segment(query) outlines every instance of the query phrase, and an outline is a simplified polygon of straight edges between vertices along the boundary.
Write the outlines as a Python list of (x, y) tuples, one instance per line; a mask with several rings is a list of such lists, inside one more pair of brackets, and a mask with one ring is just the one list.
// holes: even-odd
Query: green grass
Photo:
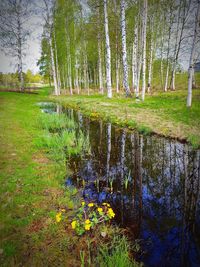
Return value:
[(135, 98), (129, 99), (126, 98), (122, 95), (114, 95), (113, 99), (109, 99), (105, 96), (97, 95), (86, 96), (84, 95), (76, 96), (78, 95), (70, 96), (62, 96), (55, 98), (51, 98), (67, 106), (82, 110), (83, 113), (94, 118), (102, 117), (105, 120), (110, 121), (120, 126), (125, 126), (131, 129), (137, 129), (139, 132), (147, 134), (152, 133), (156, 133), (163, 136), (176, 138), (182, 140), (186, 140), (196, 147), (200, 146), (200, 90), (196, 88), (193, 92), (193, 99), (192, 106), (189, 110), (186, 106), (187, 91), (185, 90), (171, 91), (166, 93), (156, 92), (151, 95), (146, 95), (146, 98), (144, 102), (135, 100)]
[(97, 258), (97, 262), (98, 266), (103, 267), (114, 267), (112, 266), (119, 267), (134, 267), (139, 266), (139, 265), (135, 263), (135, 265), (129, 258), (129, 252), (130, 250), (129, 243), (125, 237), (118, 237), (120, 236), (113, 238), (112, 242), (110, 246), (106, 245), (102, 245), (99, 250), (99, 252)]
[(35, 141), (36, 146), (39, 148), (44, 148), (46, 152), (50, 157), (52, 159), (56, 161), (61, 161), (65, 162), (67, 157), (68, 158), (73, 155), (82, 154), (83, 150), (89, 152), (90, 148), (89, 146), (88, 137), (84, 135), (82, 131), (76, 132), (77, 126), (73, 119), (68, 118), (65, 114), (48, 114), (42, 113), (38, 120), (38, 126), (44, 130), (42, 135), (38, 137)]
[[(0, 261), (0, 266), (67, 266), (81, 266), (80, 251), (82, 251), (86, 256), (91, 255), (91, 262), (94, 263), (99, 254), (100, 245), (109, 246), (118, 235), (118, 231), (113, 229), (112, 227), (106, 226), (107, 231), (110, 231), (109, 238), (109, 244), (100, 237), (100, 229), (93, 232), (80, 238), (75, 235), (71, 228), (70, 222), (81, 201), (76, 189), (68, 190), (63, 186), (65, 177), (71, 174), (63, 160), (57, 160), (53, 157), (48, 157), (48, 149), (56, 148), (67, 144), (70, 147), (69, 143), (74, 137), (69, 138), (69, 131), (65, 136), (65, 129), (59, 135), (59, 140), (51, 140), (45, 149), (43, 145), (38, 145), (41, 136), (47, 135), (55, 136), (59, 134), (46, 131), (52, 127), (39, 127), (38, 122), (41, 117), (41, 112), (37, 103), (44, 101), (48, 101), (48, 88), (40, 89), (40, 95), (32, 95), (12, 93), (0, 93), (0, 177), (1, 186), (0, 189)], [(58, 224), (55, 221), (55, 214), (62, 208), (66, 208), (66, 215), (67, 219), (63, 222)], [(75, 153), (79, 153), (82, 148), (86, 137), (80, 134), (79, 139)], [(88, 248), (88, 239), (95, 244)], [(106, 256), (106, 260), (113, 256), (114, 251), (112, 254)], [(124, 257), (128, 257), (127, 252)], [(73, 149), (70, 153), (74, 153)]]
[(39, 118), (38, 123), (39, 127), (40, 127), (43, 129), (47, 130), (51, 132), (57, 132), (65, 128), (71, 129), (75, 129), (75, 125), (76, 127), (74, 120), (70, 119), (64, 114), (55, 114), (57, 113), (51, 114), (47, 114), (43, 113)]

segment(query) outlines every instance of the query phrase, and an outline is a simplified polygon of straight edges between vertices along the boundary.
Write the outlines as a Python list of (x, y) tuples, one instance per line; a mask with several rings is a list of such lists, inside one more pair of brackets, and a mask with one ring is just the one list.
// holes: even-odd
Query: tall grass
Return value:
[(125, 236), (119, 237), (121, 236), (116, 236), (112, 241), (112, 242), (111, 246), (103, 245), (100, 247), (99, 252), (97, 258), (98, 266), (103, 267), (136, 267), (140, 266), (139, 264), (134, 261), (131, 261), (129, 254), (130, 249), (129, 244)]
[(70, 119), (64, 114), (55, 114), (57, 113), (49, 114), (44, 114), (46, 113), (42, 114), (41, 115), (38, 120), (38, 123), (39, 127), (50, 132), (56, 132), (62, 129), (68, 128), (69, 129), (75, 129), (76, 125), (74, 121), (75, 120)]
[(40, 128), (44, 129), (43, 135), (35, 141), (37, 147), (45, 149), (48, 154), (52, 158), (57, 161), (62, 160), (66, 160), (66, 158), (75, 155), (80, 154), (85, 151), (89, 153), (90, 147), (89, 142), (89, 138), (84, 135), (82, 131), (79, 131), (77, 135), (76, 130), (76, 125), (74, 120), (70, 119), (64, 114), (46, 114), (42, 113), (38, 120), (38, 124)]

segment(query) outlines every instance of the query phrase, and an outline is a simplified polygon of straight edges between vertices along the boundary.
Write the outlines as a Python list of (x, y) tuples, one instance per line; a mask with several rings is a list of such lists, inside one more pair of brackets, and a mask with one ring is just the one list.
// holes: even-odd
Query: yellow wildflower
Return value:
[(85, 219), (85, 224), (90, 224), (91, 222), (88, 218), (86, 221)]
[(75, 230), (77, 222), (76, 221), (72, 221), (71, 225), (73, 230), (74, 228)]
[(91, 226), (91, 224), (85, 224), (85, 230), (90, 230)]
[(114, 218), (115, 217), (115, 213), (113, 212), (112, 208), (109, 208), (107, 212), (108, 217), (110, 218)]
[(98, 209), (97, 209), (99, 213), (102, 213), (103, 211), (103, 209), (99, 207)]
[(61, 209), (62, 213), (63, 212), (67, 211), (65, 209)]
[(105, 202), (101, 204), (108, 207), (110, 207), (110, 204), (109, 204)]
[(60, 212), (56, 214), (56, 222), (60, 223), (59, 222), (61, 221), (61, 217), (62, 213)]
[(94, 203), (90, 203), (89, 202), (88, 207), (93, 207), (94, 205)]
[(85, 204), (84, 200), (81, 204), (82, 204), (83, 207)]
[(86, 221), (85, 219), (85, 230), (90, 230), (91, 226), (91, 222), (88, 218)]

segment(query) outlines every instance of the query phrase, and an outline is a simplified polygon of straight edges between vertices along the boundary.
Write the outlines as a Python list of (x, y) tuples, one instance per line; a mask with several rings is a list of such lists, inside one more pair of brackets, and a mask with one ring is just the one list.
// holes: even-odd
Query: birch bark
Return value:
[(18, 50), (17, 48), (18, 54), (18, 72), (20, 79), (20, 87), (21, 91), (24, 91), (24, 81), (23, 72), (22, 55), (22, 35), (21, 30), (22, 32), (21, 25), (20, 16), (18, 12), (17, 13), (17, 36)]
[(153, 16), (150, 20), (150, 29), (151, 33), (150, 42), (150, 53), (149, 58), (148, 75), (148, 79), (147, 92), (149, 93), (151, 89), (152, 74), (153, 60), (154, 43), (154, 18)]
[(55, 63), (56, 67), (57, 81), (57, 85), (58, 95), (60, 95), (60, 88), (61, 86), (60, 75), (58, 61), (57, 51), (56, 38), (55, 33), (55, 29), (53, 29), (54, 39), (55, 53), (55, 61), (56, 59)]
[(107, 6), (107, 0), (104, 0), (104, 25), (105, 29), (106, 45), (106, 76), (107, 90), (107, 94), (108, 98), (112, 98), (111, 78), (111, 58), (110, 43), (109, 34), (108, 23)]
[(147, 19), (147, 0), (144, 0), (143, 15), (143, 50), (142, 67), (142, 100), (143, 102), (145, 98), (146, 82), (146, 35)]
[(58, 92), (58, 87), (57, 82), (56, 71), (54, 57), (52, 42), (51, 35), (49, 40), (50, 50), (51, 60), (53, 75), (54, 87), (54, 91), (55, 95), (59, 95)]
[(192, 103), (192, 84), (194, 72), (194, 58), (196, 46), (197, 40), (197, 35), (199, 31), (200, 25), (199, 26), (200, 18), (200, 1), (198, 1), (198, 5), (195, 18), (195, 23), (193, 39), (192, 46), (189, 63), (188, 76), (188, 90), (187, 103), (187, 107), (191, 107)]
[(125, 0), (121, 0), (121, 5), (120, 3), (121, 11), (121, 23), (122, 41), (122, 51), (123, 69), (123, 82), (125, 90), (126, 96), (126, 97), (130, 97), (131, 95), (129, 86), (128, 75), (127, 55), (126, 46), (126, 26), (125, 9)]
[(133, 48), (132, 55), (132, 85), (134, 92), (136, 92), (137, 84), (137, 63), (136, 63), (137, 61), (136, 56), (137, 52), (138, 38), (138, 30), (136, 22), (136, 21), (135, 19), (134, 34)]
[(118, 56), (119, 52), (118, 36), (118, 17), (119, 19), (118, 13), (117, 4), (116, 0), (114, 0), (114, 8), (116, 16), (115, 27), (115, 36), (116, 34), (115, 40), (116, 44), (115, 42), (116, 52), (115, 64), (116, 70), (116, 93), (119, 93), (119, 54)]
[[(102, 95), (104, 92), (103, 87), (102, 72), (102, 62), (101, 53), (102, 55), (101, 50), (101, 39), (100, 26), (99, 26), (98, 27), (98, 65), (99, 81), (99, 90)], [(100, 9), (98, 6), (98, 26), (99, 24), (100, 25), (101, 21), (100, 23), (100, 12), (99, 8)]]

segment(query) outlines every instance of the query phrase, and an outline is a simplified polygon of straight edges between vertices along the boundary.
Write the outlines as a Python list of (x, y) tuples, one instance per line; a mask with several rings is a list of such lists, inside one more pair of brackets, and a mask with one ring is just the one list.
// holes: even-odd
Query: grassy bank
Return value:
[(140, 132), (147, 133), (153, 132), (168, 137), (172, 137), (181, 140), (186, 140), (196, 147), (200, 146), (200, 90), (193, 90), (193, 103), (190, 109), (186, 108), (186, 102), (187, 92), (182, 90), (164, 93), (156, 93), (153, 95), (146, 96), (145, 102), (138, 101), (133, 98), (131, 99), (127, 99), (122, 96), (115, 96), (111, 99), (109, 99), (105, 96), (96, 95), (86, 96), (61, 96), (55, 99), (65, 105), (80, 109), (86, 114), (95, 117), (101, 117), (106, 120), (109, 120), (119, 125), (128, 127), (132, 129), (138, 129)]
[[(63, 160), (55, 160), (54, 153), (52, 153), (53, 157), (47, 157), (46, 150), (47, 148), (42, 145), (38, 145), (38, 141), (44, 134), (47, 129), (53, 131), (56, 129), (51, 127), (46, 120), (38, 128), (38, 121), (41, 115), (40, 109), (35, 103), (48, 100), (47, 90), (41, 90), (39, 95), (32, 95), (12, 93), (0, 93), (0, 166), (0, 180), (1, 184), (0, 193), (0, 266), (96, 266), (97, 262), (102, 266), (133, 266), (134, 264), (129, 259), (129, 249), (127, 241), (123, 236), (119, 236), (119, 229), (108, 226), (106, 226), (106, 238), (101, 236), (102, 231), (101, 227), (97, 227), (95, 231), (92, 231), (79, 237), (75, 233), (71, 228), (71, 221), (80, 204), (80, 198), (75, 189), (71, 190), (64, 188), (63, 184), (65, 176), (70, 174)], [(58, 223), (56, 221), (56, 214), (64, 208), (65, 220)], [(62, 117), (59, 122), (60, 126), (63, 122)], [(103, 225), (103, 230), (105, 233), (105, 225)], [(59, 155), (62, 148), (60, 146)], [(54, 117), (52, 121), (56, 121)]]

